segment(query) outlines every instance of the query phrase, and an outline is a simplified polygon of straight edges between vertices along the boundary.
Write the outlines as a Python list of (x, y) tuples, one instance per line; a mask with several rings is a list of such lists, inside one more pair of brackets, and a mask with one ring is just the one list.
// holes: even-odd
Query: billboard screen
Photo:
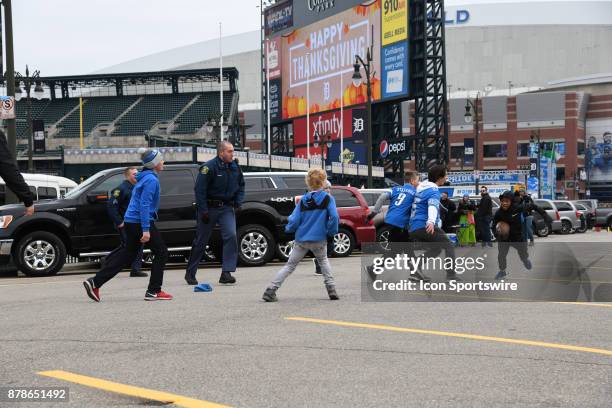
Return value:
[[(354, 162), (358, 159), (362, 164), (362, 150), (365, 151), (367, 136), (366, 111), (364, 105), (346, 109), (342, 112), (338, 110), (324, 113), (309, 115), (310, 130), (306, 126), (306, 117), (302, 117), (293, 121), (294, 139), (294, 156), (302, 158), (314, 157), (318, 157), (322, 154), (320, 141), (330, 138), (333, 144), (330, 153), (334, 161), (339, 161), (340, 145), (340, 138), (343, 139), (343, 146), (345, 163)], [(318, 135), (319, 146), (314, 148), (316, 135)], [(307, 135), (310, 135), (310, 146), (307, 142)], [(327, 152), (327, 146), (322, 151)]]
[(586, 130), (586, 136), (587, 140), (586, 145), (585, 159), (586, 167), (589, 177), (590, 182), (612, 182), (612, 120), (608, 119), (598, 120), (590, 120), (587, 121)]
[[(358, 86), (354, 85), (352, 79), (356, 54), (365, 60), (368, 48), (372, 45), (371, 81), (373, 102), (408, 97), (409, 62), (408, 31), (408, 0), (374, 0), (359, 2), (345, 0), (335, 3), (318, 11), (316, 9), (301, 11), (301, 2), (292, 2), (294, 27), (268, 37), (266, 43), (266, 60), (269, 65), (269, 78), (276, 81), (270, 92), (270, 99), (281, 106), (272, 114), (271, 121), (276, 123), (312, 114), (363, 104), (367, 101), (366, 73), (361, 67), (362, 83)], [(303, 21), (301, 13), (307, 17), (308, 24), (303, 26), (297, 23)], [(319, 19), (314, 20), (318, 12)], [(335, 14), (329, 14), (336, 9)]]

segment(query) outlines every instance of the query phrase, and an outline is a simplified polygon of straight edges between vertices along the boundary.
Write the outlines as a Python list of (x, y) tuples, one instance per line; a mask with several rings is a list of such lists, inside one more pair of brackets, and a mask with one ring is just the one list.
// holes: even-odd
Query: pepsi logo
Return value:
[(382, 140), (379, 145), (380, 157), (384, 159), (385, 158), (389, 155), (389, 145), (387, 141), (386, 140)]

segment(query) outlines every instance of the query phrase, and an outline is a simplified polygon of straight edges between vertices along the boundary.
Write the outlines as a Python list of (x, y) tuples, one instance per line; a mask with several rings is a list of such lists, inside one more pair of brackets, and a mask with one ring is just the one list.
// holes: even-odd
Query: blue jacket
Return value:
[(130, 202), (133, 186), (128, 180), (124, 180), (119, 186), (112, 190), (107, 205), (107, 211), (115, 226), (118, 226), (123, 223), (123, 219)]
[[(338, 231), (338, 227), (339, 217), (333, 196), (321, 190), (318, 190), (313, 192), (309, 192), (304, 195), (288, 219), (288, 223), (285, 228), (286, 233), (295, 233), (295, 240), (299, 242), (306, 241), (324, 241), (329, 236), (335, 235)], [(322, 202), (328, 197), (328, 205), (322, 209)]]
[(201, 166), (195, 185), (195, 194), (197, 207), (200, 212), (204, 212), (208, 211), (208, 205), (207, 200), (220, 200), (226, 203), (233, 203), (234, 207), (239, 207), (242, 203), (244, 199), (245, 184), (243, 174), (236, 160), (226, 165), (218, 156)]
[(132, 191), (132, 197), (124, 218), (125, 223), (140, 223), (144, 233), (149, 231), (151, 222), (157, 220), (157, 212), (159, 208), (160, 196), (160, 183), (157, 175), (153, 170), (145, 169), (136, 176), (137, 182)]

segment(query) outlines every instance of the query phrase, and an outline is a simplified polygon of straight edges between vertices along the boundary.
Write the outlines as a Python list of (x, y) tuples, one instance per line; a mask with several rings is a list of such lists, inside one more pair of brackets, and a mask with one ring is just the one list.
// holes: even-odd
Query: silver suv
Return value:
[[(551, 232), (563, 233), (562, 230), (562, 222), (560, 214), (552, 200), (542, 199), (537, 199), (533, 201), (537, 206), (546, 211), (547, 214), (551, 217), (552, 221), (551, 228)], [(569, 232), (564, 233), (570, 233)]]
[(561, 233), (572, 233), (577, 230), (581, 229), (583, 221), (581, 219), (582, 215), (571, 201), (560, 201), (554, 201), (555, 206), (559, 212), (561, 218), (562, 226)]

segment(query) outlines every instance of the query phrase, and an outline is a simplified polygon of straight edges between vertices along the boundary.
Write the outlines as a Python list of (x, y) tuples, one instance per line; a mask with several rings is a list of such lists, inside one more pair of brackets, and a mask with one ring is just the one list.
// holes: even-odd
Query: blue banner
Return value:
[(400, 96), (408, 93), (408, 46), (406, 41), (394, 44), (382, 48), (382, 61), (381, 65), (382, 71), (382, 97), (387, 98)]
[[(480, 184), (513, 184), (520, 183), (524, 181), (520, 174), (492, 174), (480, 173), (479, 180)], [(476, 183), (473, 174), (448, 174), (448, 181), (453, 185), (472, 184)]]
[(465, 139), (464, 140), (464, 149), (463, 164), (466, 166), (473, 166), (474, 164), (474, 139), (472, 138), (467, 138)]

